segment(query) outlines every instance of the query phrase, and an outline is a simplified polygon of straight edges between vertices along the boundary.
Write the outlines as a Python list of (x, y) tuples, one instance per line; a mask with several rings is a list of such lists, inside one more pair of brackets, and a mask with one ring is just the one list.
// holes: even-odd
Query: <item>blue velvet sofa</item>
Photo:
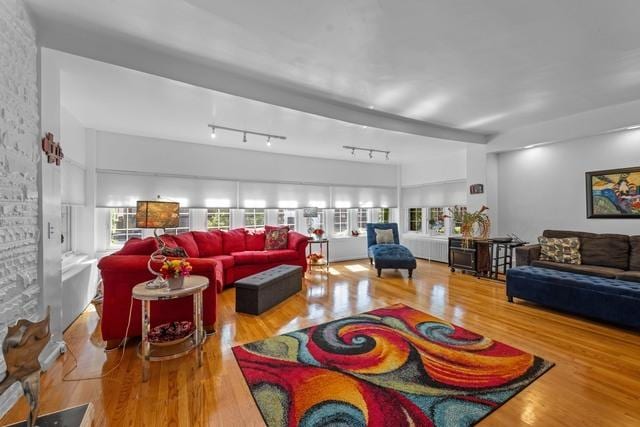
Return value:
[[(399, 269), (408, 269), (408, 278), (411, 278), (413, 271), (416, 267), (417, 263), (415, 258), (409, 249), (399, 243), (399, 238), (398, 227), (396, 223), (367, 223), (367, 232), (368, 256), (372, 265), (376, 268), (378, 277), (381, 276), (382, 269), (388, 268)], [(389, 229), (393, 230), (394, 244), (377, 244), (375, 229)]]

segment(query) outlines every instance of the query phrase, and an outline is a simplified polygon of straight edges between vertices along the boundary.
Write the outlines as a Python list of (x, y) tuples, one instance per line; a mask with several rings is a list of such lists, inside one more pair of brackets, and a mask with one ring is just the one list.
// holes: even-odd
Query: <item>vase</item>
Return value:
[(168, 279), (169, 289), (172, 290), (182, 289), (184, 285), (184, 276), (181, 276), (176, 278), (174, 277)]

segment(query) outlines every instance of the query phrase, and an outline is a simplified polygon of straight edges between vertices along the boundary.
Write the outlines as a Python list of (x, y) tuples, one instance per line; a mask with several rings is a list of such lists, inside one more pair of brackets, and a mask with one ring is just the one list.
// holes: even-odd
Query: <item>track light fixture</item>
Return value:
[(247, 135), (263, 136), (267, 138), (267, 146), (271, 146), (271, 138), (286, 140), (287, 138), (286, 136), (270, 134), (243, 129), (234, 128), (212, 124), (208, 124), (208, 127), (211, 128), (211, 137), (213, 140), (216, 136), (216, 129), (220, 130), (224, 130), (233, 132), (242, 133), (243, 137), (242, 142), (247, 143)]
[(390, 159), (390, 151), (385, 150), (381, 150), (373, 148), (364, 147), (346, 146), (347, 145), (343, 146), (344, 149), (351, 150), (351, 153), (354, 157), (356, 151), (361, 151), (368, 152), (369, 154), (369, 158), (373, 160), (373, 154), (376, 153), (381, 153), (385, 155), (385, 159), (388, 160)]

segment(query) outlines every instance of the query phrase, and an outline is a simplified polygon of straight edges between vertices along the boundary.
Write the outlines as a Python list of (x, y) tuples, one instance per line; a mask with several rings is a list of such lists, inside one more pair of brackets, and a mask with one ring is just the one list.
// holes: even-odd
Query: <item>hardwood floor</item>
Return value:
[[(76, 382), (62, 382), (62, 375), (73, 366), (71, 354), (67, 353), (42, 377), (41, 412), (47, 412), (92, 401), (96, 411), (95, 425), (124, 426), (262, 426), (263, 422), (230, 350), (232, 346), (279, 334), (398, 302), (402, 302), (473, 331), (556, 362), (556, 366), (480, 423), (484, 426), (536, 425), (541, 426), (640, 426), (640, 333), (635, 332), (549, 310), (517, 300), (515, 304), (506, 303), (503, 283), (478, 279), (458, 273), (451, 274), (444, 264), (419, 261), (413, 280), (406, 279), (406, 272), (385, 271), (379, 279), (366, 260), (334, 264), (328, 276), (318, 273), (308, 274), (302, 292), (258, 317), (234, 313), (235, 289), (228, 289), (220, 295), (217, 334), (209, 337), (205, 345), (205, 362), (202, 369), (195, 369), (195, 356), (151, 364), (151, 381), (141, 384), (141, 365), (133, 344), (127, 347), (121, 366), (106, 378)], [(107, 353), (91, 342), (100, 342), (99, 334), (94, 333), (98, 322), (96, 313), (87, 311), (65, 332), (65, 340), (78, 358), (78, 367), (69, 378), (94, 376), (106, 372), (117, 364), (121, 354), (118, 350)], [(23, 399), (0, 422), (4, 424), (24, 419), (26, 407)]]

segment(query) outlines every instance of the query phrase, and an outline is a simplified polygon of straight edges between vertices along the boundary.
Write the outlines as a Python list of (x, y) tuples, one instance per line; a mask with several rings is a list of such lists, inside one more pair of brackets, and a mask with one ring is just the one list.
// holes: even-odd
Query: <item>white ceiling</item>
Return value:
[(314, 90), (329, 98), (421, 120), (485, 132), (501, 132), (521, 126), (640, 98), (640, 2), (636, 0), (488, 0), (478, 1), (458, 0), (352, 1), (250, 0), (234, 1), (212, 0), (101, 0), (27, 0), (39, 21), (56, 18), (58, 30), (65, 31), (65, 22), (83, 26), (87, 32), (97, 29), (120, 37), (148, 41), (185, 57), (219, 61), (239, 71), (280, 79), (292, 85)]
[[(326, 158), (386, 163), (384, 155), (377, 153), (371, 161), (366, 153), (359, 152), (354, 157), (342, 145), (353, 145), (391, 151), (390, 163), (411, 163), (464, 149), (467, 144), (360, 126), (226, 94), (104, 63), (58, 52), (55, 59), (61, 68), (61, 104), (86, 127), (108, 131), (253, 150)], [(287, 136), (287, 140), (272, 140), (271, 147), (266, 146), (266, 138), (248, 135), (248, 143), (242, 143), (242, 134), (219, 130), (215, 140), (211, 140), (208, 123)]]

